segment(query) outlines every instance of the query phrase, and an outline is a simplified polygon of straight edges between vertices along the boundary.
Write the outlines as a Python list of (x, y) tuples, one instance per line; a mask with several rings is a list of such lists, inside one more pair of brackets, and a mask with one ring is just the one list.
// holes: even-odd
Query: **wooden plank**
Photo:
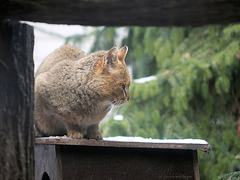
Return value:
[(77, 146), (65, 145), (56, 145), (36, 144), (35, 149), (36, 169), (36, 180), (42, 180), (43, 177), (47, 177), (53, 180), (72, 179), (70, 180), (85, 179), (97, 180), (100, 179), (174, 179), (181, 179), (198, 180), (195, 172), (193, 150), (156, 149), (142, 148), (130, 148), (108, 147)]
[(73, 24), (99, 26), (101, 25), (110, 26), (131, 26), (135, 25), (142, 26), (170, 26), (174, 25), (179, 26), (185, 26), (189, 25), (196, 26), (200, 26), (208, 24), (225, 24), (237, 22), (240, 22), (240, 0), (183, 0), (140, 0), (136, 1), (120, 0), (71, 0), (73, 1), (65, 0), (43, 0), (39, 1), (31, 0), (8, 0), (1, 3), (0, 10), (0, 19), (9, 19), (60, 24)]
[(33, 54), (33, 47), (34, 43), (33, 28), (25, 24), (9, 21), (0, 22), (0, 179), (34, 179), (34, 162), (33, 149), (34, 145), (33, 126), (33, 87), (34, 83)]
[(200, 180), (200, 176), (199, 172), (198, 161), (197, 151), (192, 151), (193, 159), (193, 163), (194, 177), (195, 180)]
[(184, 179), (193, 180), (195, 179), (194, 174), (192, 154), (192, 150), (176, 150), (136, 148), (116, 148), (106, 147), (72, 146), (60, 145), (62, 168), (62, 174), (63, 179), (70, 179), (74, 180), (81, 179), (97, 180), (102, 179), (172, 179)]
[(106, 147), (115, 147), (136, 148), (146, 148), (167, 149), (175, 149), (196, 150), (200, 150), (205, 152), (211, 150), (211, 146), (206, 141), (192, 140), (191, 143), (187, 143), (190, 141), (179, 140), (175, 140), (173, 141), (169, 140), (165, 140), (157, 141), (149, 139), (149, 140), (144, 142), (134, 141), (118, 141), (116, 138), (114, 141), (114, 138), (110, 140), (106, 139), (101, 141), (82, 139), (74, 139), (66, 137), (50, 137), (48, 138), (36, 138), (35, 141), (36, 144), (47, 144), (64, 145), (85, 146)]
[(59, 149), (59, 148), (54, 145), (36, 145), (35, 148), (35, 180), (40, 180), (44, 179), (43, 176), (47, 177), (52, 180), (58, 180), (62, 179), (61, 169), (62, 170), (60, 159), (61, 160)]

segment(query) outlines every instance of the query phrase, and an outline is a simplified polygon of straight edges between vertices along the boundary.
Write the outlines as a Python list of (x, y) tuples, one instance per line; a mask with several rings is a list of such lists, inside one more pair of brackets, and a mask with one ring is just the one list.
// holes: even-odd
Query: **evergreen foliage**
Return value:
[[(239, 100), (240, 96), (240, 60), (237, 55), (240, 51), (239, 45), (240, 39), (240, 24), (235, 25), (221, 26), (209, 26), (194, 28), (189, 27), (183, 28), (164, 28), (150, 27), (146, 28), (136, 27), (132, 27), (128, 28), (128, 37), (122, 40), (122, 45), (127, 44), (129, 47), (129, 52), (126, 61), (133, 66), (133, 78), (140, 78), (146, 76), (154, 75), (156, 79), (143, 83), (133, 82), (130, 89), (131, 95), (131, 101), (120, 108), (117, 113), (124, 115), (124, 121), (116, 121), (112, 118), (104, 123), (101, 127), (104, 136), (114, 136), (118, 135), (139, 136), (150, 138), (197, 138), (207, 140), (212, 146), (213, 150), (208, 154), (199, 152), (199, 166), (201, 179), (216, 179), (225, 173), (240, 170), (240, 140), (237, 134), (237, 121), (239, 120), (240, 110)], [(93, 50), (98, 49), (108, 49), (113, 45), (116, 39), (116, 28), (101, 28), (97, 32)]]
[(239, 180), (240, 178), (240, 171), (236, 172), (234, 172), (223, 175), (219, 177), (219, 180)]

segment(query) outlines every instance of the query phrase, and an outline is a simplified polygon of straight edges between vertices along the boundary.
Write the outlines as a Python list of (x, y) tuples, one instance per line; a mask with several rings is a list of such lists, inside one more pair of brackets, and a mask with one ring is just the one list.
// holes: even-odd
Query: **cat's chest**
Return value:
[(92, 124), (93, 123), (97, 123), (101, 121), (106, 115), (110, 110), (111, 109), (111, 105), (110, 102), (105, 101), (101, 101), (99, 102), (95, 102), (95, 103), (90, 105), (85, 109), (84, 110), (79, 107), (79, 110), (74, 112), (75, 113), (71, 113), (74, 117), (73, 116), (74, 120), (76, 118), (82, 121), (82, 123)]
[(89, 114), (91, 115), (96, 116), (104, 116), (109, 112), (111, 108), (111, 104), (110, 103), (106, 101), (107, 102), (98, 102), (95, 106), (92, 111), (93, 112)]

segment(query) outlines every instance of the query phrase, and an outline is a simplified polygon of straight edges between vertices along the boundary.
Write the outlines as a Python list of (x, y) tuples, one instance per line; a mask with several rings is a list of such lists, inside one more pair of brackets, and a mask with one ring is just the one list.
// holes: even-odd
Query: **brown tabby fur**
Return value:
[(74, 138), (81, 138), (85, 137), (91, 139), (102, 139), (102, 136), (99, 131), (99, 123), (105, 116), (112, 106), (117, 105), (121, 105), (125, 103), (130, 99), (129, 88), (131, 81), (130, 76), (125, 63), (125, 58), (128, 48), (125, 46), (118, 50), (115, 46), (108, 51), (98, 51), (88, 55), (76, 48), (71, 46), (63, 46), (55, 51), (46, 58), (37, 71), (35, 79), (35, 112), (34, 112), (36, 136), (63, 135), (67, 134), (67, 136)]

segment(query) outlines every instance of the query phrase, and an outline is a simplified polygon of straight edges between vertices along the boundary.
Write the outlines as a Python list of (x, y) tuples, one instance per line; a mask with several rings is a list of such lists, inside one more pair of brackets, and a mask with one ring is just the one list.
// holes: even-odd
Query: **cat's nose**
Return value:
[(130, 96), (128, 96), (127, 99), (128, 102), (130, 100)]

